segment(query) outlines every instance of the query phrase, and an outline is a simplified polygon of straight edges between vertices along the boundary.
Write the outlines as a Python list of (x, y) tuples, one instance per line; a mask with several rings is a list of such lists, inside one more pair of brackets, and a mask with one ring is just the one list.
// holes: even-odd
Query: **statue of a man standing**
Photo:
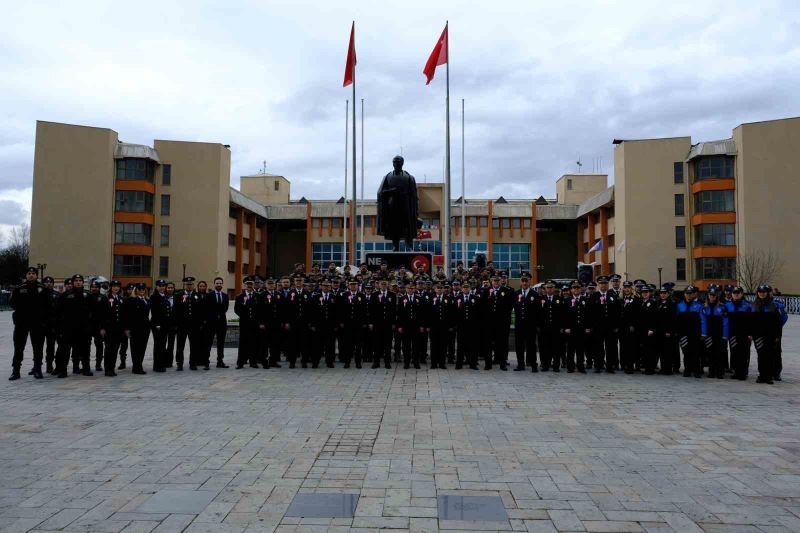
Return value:
[(378, 190), (377, 205), (377, 233), (392, 241), (394, 251), (399, 251), (399, 241), (403, 239), (410, 250), (417, 234), (418, 226), (417, 218), (418, 214), (418, 202), (416, 182), (414, 177), (402, 169), (404, 160), (400, 155), (393, 157), (393, 164), (394, 170), (385, 176)]

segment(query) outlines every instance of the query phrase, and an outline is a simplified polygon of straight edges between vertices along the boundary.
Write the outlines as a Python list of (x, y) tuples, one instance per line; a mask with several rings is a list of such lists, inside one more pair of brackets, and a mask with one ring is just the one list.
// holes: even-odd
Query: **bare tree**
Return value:
[(759, 285), (770, 283), (774, 281), (780, 273), (784, 265), (784, 260), (780, 255), (772, 250), (752, 250), (745, 253), (738, 254), (736, 260), (736, 277), (739, 283), (747, 293), (753, 293)]
[(18, 257), (24, 262), (28, 261), (30, 249), (30, 227), (26, 224), (20, 224), (22, 225), (12, 227), (9, 232), (8, 245), (7, 249)]
[(9, 232), (7, 238), (7, 245), (0, 252), (0, 283), (5, 284), (15, 284), (20, 282), (24, 276), (25, 270), (28, 266), (30, 245), (30, 233), (28, 224), (13, 227)]

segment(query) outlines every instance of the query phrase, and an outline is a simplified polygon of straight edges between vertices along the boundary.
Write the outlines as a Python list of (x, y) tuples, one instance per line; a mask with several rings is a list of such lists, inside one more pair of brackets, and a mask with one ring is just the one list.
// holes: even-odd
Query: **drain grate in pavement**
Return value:
[(297, 493), (293, 499), (285, 515), (289, 517), (320, 518), (349, 518), (354, 516), (359, 497), (359, 494), (333, 493)]

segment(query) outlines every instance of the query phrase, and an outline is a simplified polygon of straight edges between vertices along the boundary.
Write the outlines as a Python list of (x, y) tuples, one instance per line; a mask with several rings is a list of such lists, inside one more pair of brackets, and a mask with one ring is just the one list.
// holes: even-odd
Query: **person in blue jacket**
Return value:
[(700, 341), (702, 304), (697, 299), (697, 288), (689, 284), (684, 291), (684, 300), (678, 303), (676, 307), (676, 328), (680, 346), (684, 356), (684, 377), (689, 377), (693, 375), (697, 378), (702, 378), (702, 367)]
[(749, 368), (751, 343), (752, 339), (752, 306), (744, 297), (743, 287), (734, 287), (728, 300), (725, 304), (729, 327), (730, 363), (733, 370), (733, 379), (746, 380)]
[(783, 304), (774, 300), (772, 296), (772, 288), (768, 285), (762, 285), (757, 288), (755, 300), (752, 305), (754, 314), (753, 327), (753, 337), (758, 357), (758, 368), (759, 372), (758, 383), (772, 384), (774, 379), (780, 380), (780, 375), (782, 368), (779, 346), (783, 325), (787, 322), (788, 318)]
[(727, 364), (725, 348), (727, 344), (729, 333), (729, 324), (724, 305), (719, 302), (720, 293), (717, 288), (712, 288), (708, 291), (706, 301), (700, 312), (701, 324), (701, 335), (709, 366), (708, 376), (723, 379)]

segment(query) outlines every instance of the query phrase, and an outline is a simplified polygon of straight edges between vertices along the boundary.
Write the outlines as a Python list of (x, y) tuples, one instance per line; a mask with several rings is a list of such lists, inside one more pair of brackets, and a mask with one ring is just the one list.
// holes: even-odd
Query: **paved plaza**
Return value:
[[(10, 313), (0, 313), (3, 380), (0, 389), (0, 531), (176, 532), (442, 530), (717, 532), (800, 531), (800, 317), (791, 317), (784, 336), (784, 381), (771, 386), (755, 384), (755, 355), (749, 382), (660, 376), (436, 370), (370, 369), (217, 369), (134, 376), (127, 369), (114, 379), (105, 376), (31, 379), (29, 357), (25, 358), (22, 381), (6, 382), (12, 352)], [(317, 513), (303, 509), (318, 499), (303, 493), (327, 493)], [(235, 351), (228, 349), (227, 362), (235, 362)]]

